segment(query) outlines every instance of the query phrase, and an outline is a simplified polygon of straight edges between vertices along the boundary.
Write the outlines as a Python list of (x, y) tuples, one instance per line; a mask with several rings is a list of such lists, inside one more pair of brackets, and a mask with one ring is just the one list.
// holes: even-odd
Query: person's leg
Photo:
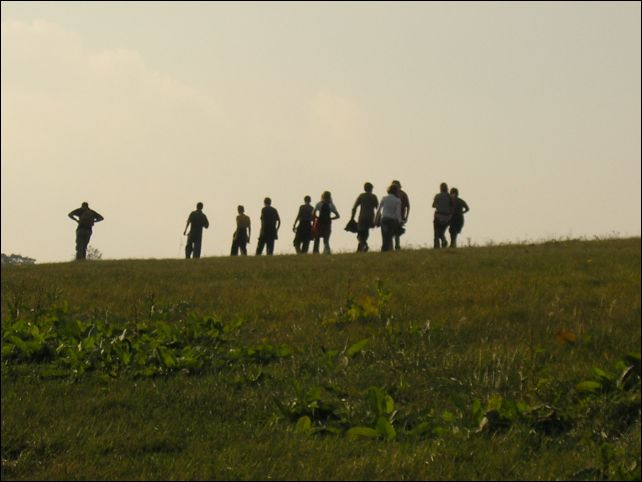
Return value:
[(237, 256), (238, 254), (239, 246), (236, 238), (234, 238), (232, 243), (230, 255), (233, 256)]
[(301, 253), (306, 254), (308, 253), (309, 249), (310, 240), (308, 239), (304, 239), (302, 242), (301, 249)]
[(363, 230), (359, 230), (357, 234), (358, 243), (357, 252), (364, 252), (365, 250), (366, 244), (365, 240), (367, 239), (367, 231), (365, 234)]
[(449, 231), (450, 235), (450, 244), (451, 248), (455, 248), (458, 246), (456, 245), (457, 237), (458, 233), (456, 229), (452, 228), (454, 227), (452, 225)]
[(83, 247), (83, 239), (81, 231), (78, 228), (76, 231), (76, 260), (81, 260), (84, 258), (83, 255), (84, 252)]
[(439, 234), (440, 228), (439, 223), (437, 219), (433, 219), (434, 240), (434, 249), (438, 249), (441, 247)]
[(388, 218), (382, 220), (381, 224), (382, 236), (382, 251), (388, 251), (392, 249), (392, 236), (391, 227)]
[(247, 256), (247, 250), (246, 245), (247, 247), (247, 242), (248, 241), (244, 240), (238, 244), (242, 255), (245, 256)]
[(318, 254), (319, 252), (320, 239), (319, 237), (315, 237), (314, 239), (313, 248), (313, 253)]
[(194, 258), (200, 258), (201, 252), (202, 237), (199, 237), (194, 240), (194, 244), (193, 253)]
[(266, 255), (273, 255), (274, 247), (275, 240), (273, 238), (266, 241), (267, 251)]
[(261, 237), (259, 237), (256, 251), (256, 255), (259, 256), (262, 254), (265, 243), (264, 239)]
[(300, 245), (301, 247), (301, 241), (299, 235), (299, 231), (297, 230), (293, 241), (293, 245), (297, 254), (300, 254), (301, 250)]
[(400, 250), (400, 235), (396, 234), (394, 236), (395, 248), (396, 250)]
[(330, 241), (330, 234), (327, 234), (327, 235), (323, 237), (324, 245), (324, 254), (331, 254)]
[(86, 252), (92, 232), (86, 229), (78, 229), (76, 233), (76, 260), (82, 260), (86, 259)]
[(449, 245), (448, 244), (445, 234), (447, 229), (447, 224), (440, 224), (439, 238), (441, 243), (441, 248), (445, 248)]

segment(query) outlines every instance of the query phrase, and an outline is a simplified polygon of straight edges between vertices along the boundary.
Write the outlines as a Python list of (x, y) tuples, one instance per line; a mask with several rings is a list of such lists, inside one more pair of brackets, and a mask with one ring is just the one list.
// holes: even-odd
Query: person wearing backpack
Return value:
[(80, 208), (74, 210), (69, 213), (68, 217), (77, 222), (76, 237), (76, 260), (82, 260), (86, 259), (86, 250), (93, 232), (92, 229), (95, 223), (104, 220), (103, 216), (89, 208), (88, 202), (83, 202)]
[(324, 191), (321, 197), (321, 201), (316, 206), (313, 215), (317, 224), (317, 230), (314, 241), (313, 249), (313, 253), (318, 254), (319, 252), (320, 238), (323, 238), (324, 242), (324, 254), (331, 254), (331, 250), (329, 242), (331, 231), (332, 220), (339, 219), (340, 216), (332, 201), (331, 194), (329, 191)]
[(193, 254), (193, 258), (200, 258), (201, 250), (203, 228), (207, 229), (209, 226), (209, 222), (206, 215), (202, 212), (203, 202), (197, 202), (197, 210), (190, 212), (183, 235), (187, 235), (187, 227), (191, 225), (185, 249), (186, 258), (189, 259)]

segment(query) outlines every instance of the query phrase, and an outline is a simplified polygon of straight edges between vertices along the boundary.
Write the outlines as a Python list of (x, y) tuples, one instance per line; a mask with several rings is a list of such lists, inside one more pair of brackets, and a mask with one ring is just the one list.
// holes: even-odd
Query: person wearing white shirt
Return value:
[(382, 251), (388, 251), (393, 249), (393, 240), (400, 227), (403, 220), (401, 210), (402, 205), (401, 200), (398, 196), (399, 194), (399, 189), (397, 185), (393, 184), (387, 190), (388, 194), (383, 197), (379, 206), (376, 217), (380, 220), (382, 235)]

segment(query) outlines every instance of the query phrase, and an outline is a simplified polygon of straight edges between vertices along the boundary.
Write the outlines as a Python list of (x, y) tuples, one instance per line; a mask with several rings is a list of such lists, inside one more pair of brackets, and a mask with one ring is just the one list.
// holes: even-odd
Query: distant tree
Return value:
[(32, 258), (26, 257), (16, 254), (7, 255), (1, 252), (1, 264), (3, 265), (7, 264), (8, 265), (16, 265), (31, 264), (35, 264), (36, 260)]
[(87, 247), (86, 258), (90, 260), (98, 260), (102, 259), (102, 252), (98, 249), (90, 245)]

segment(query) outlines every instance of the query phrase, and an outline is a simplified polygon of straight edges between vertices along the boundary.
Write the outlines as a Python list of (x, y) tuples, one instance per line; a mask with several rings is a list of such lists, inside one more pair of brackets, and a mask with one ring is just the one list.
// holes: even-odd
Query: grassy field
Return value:
[(131, 260), (2, 267), (2, 479), (331, 479), (640, 480), (640, 267), (640, 238), (384, 253), (173, 260)]

